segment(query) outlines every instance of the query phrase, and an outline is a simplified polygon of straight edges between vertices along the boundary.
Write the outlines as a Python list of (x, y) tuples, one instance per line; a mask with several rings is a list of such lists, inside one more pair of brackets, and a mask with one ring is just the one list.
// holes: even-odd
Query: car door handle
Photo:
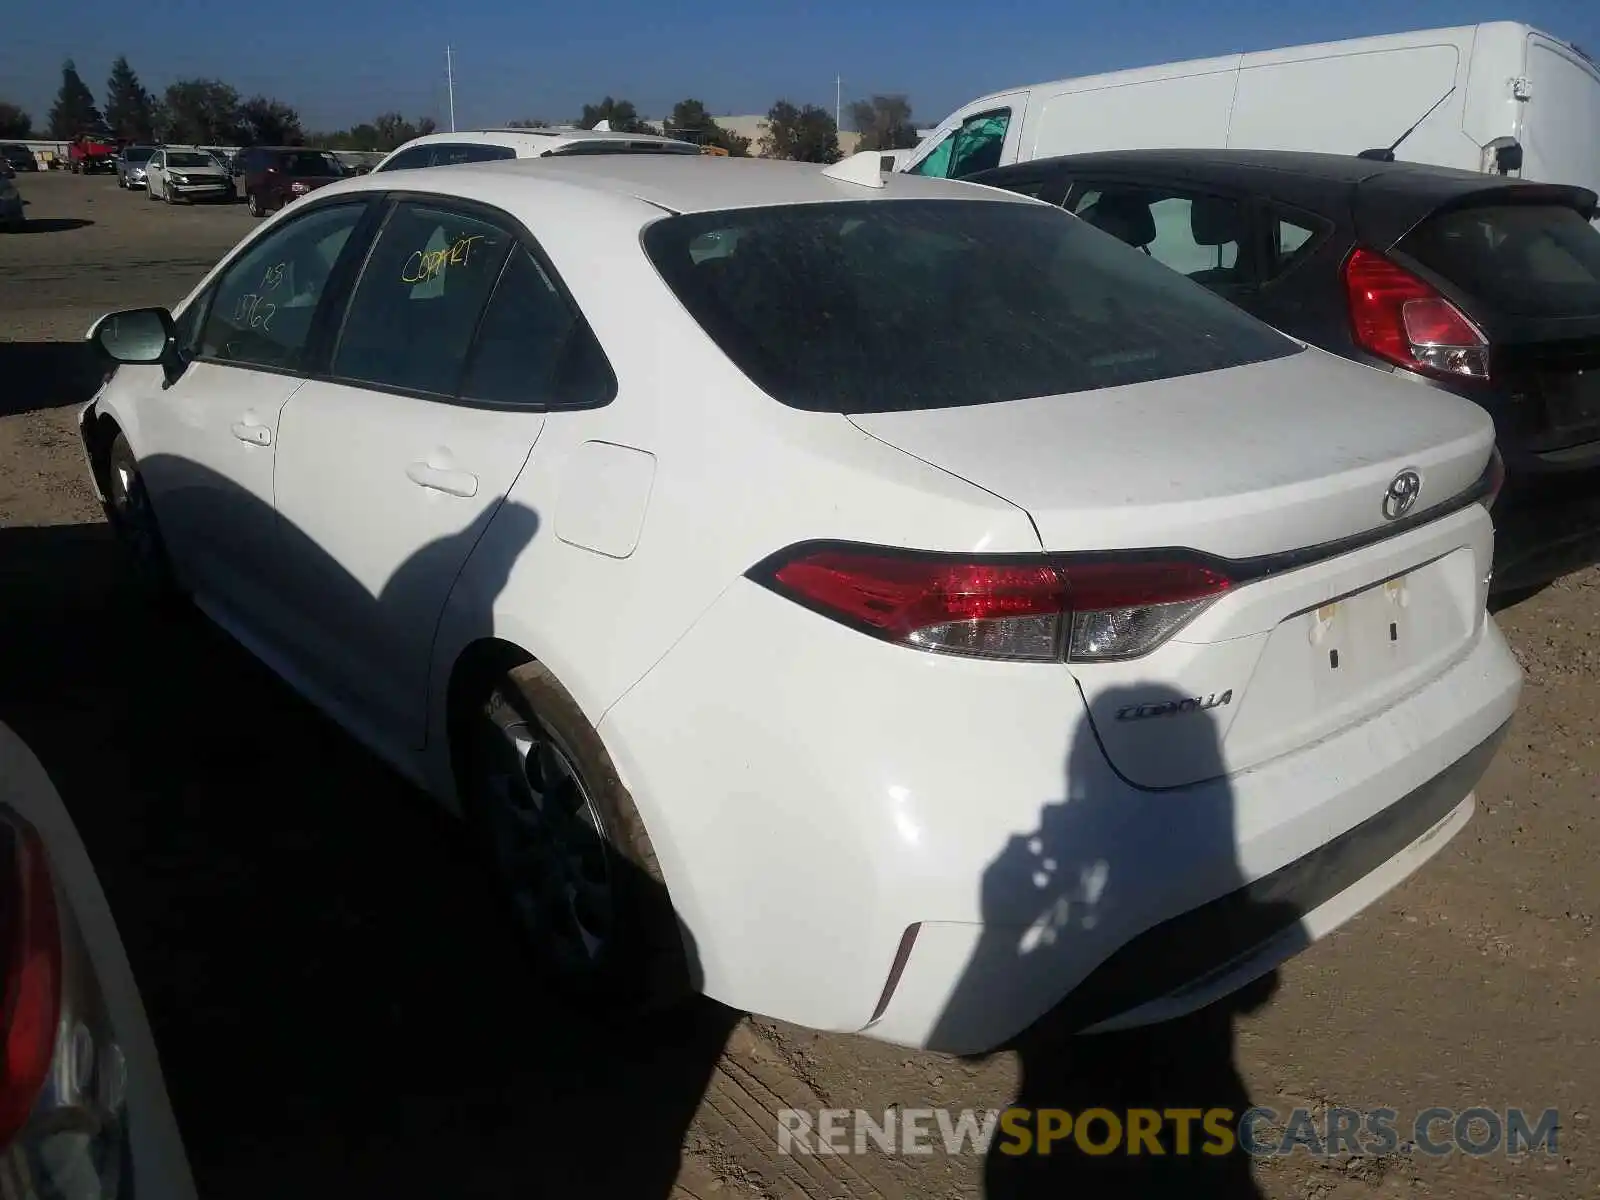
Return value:
[(478, 488), (477, 476), (465, 471), (437, 468), (420, 461), (409, 464), (406, 472), (409, 479), (418, 486), (460, 497), (469, 498), (476, 496)]
[(266, 426), (247, 421), (240, 421), (233, 424), (231, 428), (234, 436), (241, 441), (258, 446), (270, 446), (272, 442), (272, 431)]

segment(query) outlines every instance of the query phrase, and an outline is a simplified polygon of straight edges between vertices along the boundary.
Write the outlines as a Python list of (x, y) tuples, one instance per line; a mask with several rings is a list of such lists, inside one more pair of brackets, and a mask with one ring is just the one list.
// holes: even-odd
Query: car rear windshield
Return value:
[(1480, 206), (1444, 213), (1427, 221), (1402, 240), (1398, 249), (1491, 307), (1512, 315), (1557, 317), (1600, 314), (1600, 232), (1574, 209), (1555, 205)]
[(280, 170), (286, 175), (307, 177), (340, 176), (342, 172), (336, 159), (329, 153), (307, 151), (282, 154), (279, 160)]
[(625, 141), (606, 139), (592, 141), (572, 142), (545, 152), (542, 156), (598, 155), (628, 153), (698, 154), (700, 149), (694, 145), (663, 142)]
[(993, 200), (875, 200), (702, 213), (665, 218), (646, 229), (643, 246), (670, 288), (728, 357), (761, 388), (786, 405), (814, 411), (875, 412), (972, 405), (1148, 382), (1297, 354), (1297, 344), (1140, 252), (1050, 206)]

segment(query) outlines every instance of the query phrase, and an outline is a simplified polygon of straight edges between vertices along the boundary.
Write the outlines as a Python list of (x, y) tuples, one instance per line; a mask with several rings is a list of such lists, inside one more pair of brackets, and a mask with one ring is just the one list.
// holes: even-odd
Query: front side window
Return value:
[(1011, 109), (1005, 108), (970, 116), (954, 131), (946, 136), (933, 151), (913, 168), (911, 173), (940, 178), (961, 178), (1000, 166), (1004, 144), (1011, 117)]
[(464, 144), (438, 144), (434, 146), (431, 165), (438, 166), (509, 159), (516, 158), (516, 151), (510, 147), (477, 143)]
[(880, 412), (969, 405), (1079, 392), (1222, 369), (1298, 353), (1301, 347), (1204, 289), (1049, 206), (1002, 200), (891, 200), (776, 207), (680, 215), (655, 222), (644, 233), (644, 247), (668, 286), (733, 363), (770, 396), (795, 408), (832, 412)]
[(158, 151), (152, 155), (148, 165), (155, 167), (165, 167), (165, 152)]
[(954, 147), (957, 131), (951, 131), (929, 153), (910, 169), (908, 173), (936, 178), (944, 178), (948, 176), (951, 153)]
[(524, 247), (515, 248), (479, 326), (475, 345), (459, 393), (463, 399), (538, 407), (580, 407), (604, 403), (615, 389), (615, 377), (591, 330), (536, 258)]
[(241, 366), (255, 366), (294, 371), (300, 369), (319, 302), (348, 239), (368, 207), (365, 202), (331, 206), (307, 213), (264, 237), (228, 267), (214, 290), (200, 341), (199, 357)]
[(332, 366), (332, 373), (341, 379), (410, 391), (453, 396), (457, 390), (481, 313), (498, 277), (513, 239), (504, 228), (475, 217), (413, 201), (397, 205), (379, 236), (355, 290)]

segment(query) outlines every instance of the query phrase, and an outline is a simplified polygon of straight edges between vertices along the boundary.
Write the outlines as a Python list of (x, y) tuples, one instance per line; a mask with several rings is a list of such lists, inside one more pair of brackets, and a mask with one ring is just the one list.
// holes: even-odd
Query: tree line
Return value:
[[(130, 142), (205, 145), (313, 145), (339, 150), (389, 151), (416, 136), (436, 131), (436, 123), (426, 116), (412, 121), (393, 111), (340, 131), (306, 131), (295, 108), (265, 94), (245, 97), (221, 79), (197, 78), (175, 81), (158, 95), (146, 89), (124, 55), (113, 62), (102, 108), (70, 59), (63, 64), (61, 85), (46, 122), (46, 136), (64, 141), (85, 133), (106, 135)], [(643, 118), (631, 101), (607, 96), (595, 104), (586, 104), (571, 125), (589, 129), (603, 120), (618, 132), (663, 134), (723, 149), (731, 156), (749, 156), (752, 140), (718, 124), (700, 99), (680, 100), (659, 123)], [(768, 157), (827, 163), (842, 157), (834, 117), (821, 107), (779, 100), (770, 108), (756, 152)], [(847, 109), (860, 136), (858, 150), (883, 150), (913, 147), (917, 140), (908, 97), (895, 93), (852, 102)], [(28, 138), (36, 134), (31, 115), (13, 104), (0, 100), (0, 138)], [(509, 121), (508, 127), (543, 128), (553, 124), (535, 117)]]

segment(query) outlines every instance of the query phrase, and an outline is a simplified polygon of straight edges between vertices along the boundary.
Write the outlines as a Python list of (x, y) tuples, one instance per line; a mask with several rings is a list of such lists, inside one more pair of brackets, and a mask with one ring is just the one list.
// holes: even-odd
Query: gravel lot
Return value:
[[(699, 1197), (1194, 1195), (1288, 1198), (1600, 1196), (1600, 1166), (1591, 1121), (1600, 1089), (1598, 765), (1600, 572), (1576, 575), (1498, 617), (1529, 675), (1522, 712), (1480, 791), (1477, 817), (1441, 856), (1377, 907), (1251, 993), (1154, 1032), (1044, 1044), (971, 1063), (742, 1019), (709, 1003), (667, 1023), (605, 1027), (565, 1016), (546, 999), (495, 918), (452, 823), (200, 620), (154, 616), (121, 597), (115, 555), (85, 484), (73, 408), (94, 389), (98, 368), (73, 344), (104, 309), (177, 300), (252, 223), (241, 207), (174, 209), (116, 189), (115, 180), (47, 174), (19, 179), (31, 227), (0, 242), (0, 716), (30, 742), (56, 780), (103, 875), (150, 1010), (197, 1175), (206, 1196)], [(1274, 1161), (972, 1156), (780, 1157), (773, 1111), (780, 1107), (1002, 1107), (1013, 1101), (1033, 1106), (1322, 1105), (1399, 1109), (1403, 1122), (1429, 1106), (1560, 1109), (1558, 1155)]]

